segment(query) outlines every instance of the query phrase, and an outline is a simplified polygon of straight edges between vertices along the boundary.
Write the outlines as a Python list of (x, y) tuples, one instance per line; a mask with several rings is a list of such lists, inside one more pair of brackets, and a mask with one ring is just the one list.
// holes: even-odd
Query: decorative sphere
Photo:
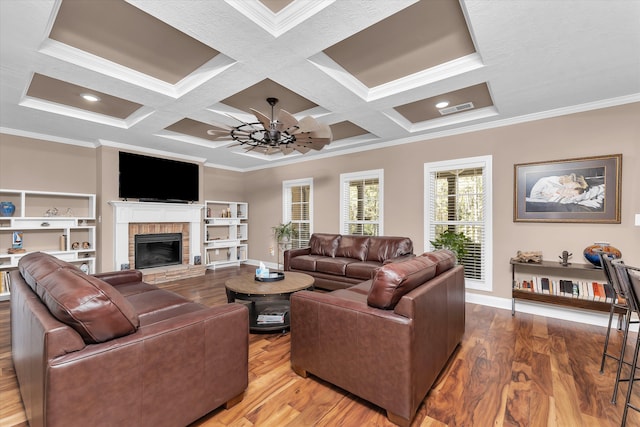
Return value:
[(585, 248), (583, 252), (584, 258), (596, 267), (601, 267), (601, 261), (599, 255), (600, 252), (603, 252), (614, 258), (621, 258), (622, 256), (621, 251), (605, 242), (601, 242), (599, 243), (595, 243)]
[(0, 201), (0, 216), (7, 217), (11, 216), (14, 214), (15, 210), (15, 205), (11, 202), (6, 201), (2, 201), (1, 203)]

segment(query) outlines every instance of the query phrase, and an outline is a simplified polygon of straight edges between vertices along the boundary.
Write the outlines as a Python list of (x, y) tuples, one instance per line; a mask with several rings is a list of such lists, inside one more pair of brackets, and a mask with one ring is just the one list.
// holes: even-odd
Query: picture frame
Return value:
[(607, 155), (528, 163), (514, 164), (514, 222), (556, 222), (579, 223), (620, 223), (622, 154)]

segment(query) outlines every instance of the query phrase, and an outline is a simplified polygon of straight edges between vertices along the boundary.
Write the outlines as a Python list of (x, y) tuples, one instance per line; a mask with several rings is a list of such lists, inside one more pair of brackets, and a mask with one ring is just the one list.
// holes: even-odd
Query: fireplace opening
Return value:
[(182, 264), (182, 233), (161, 233), (159, 234), (139, 234), (134, 236), (135, 252), (134, 260), (136, 269)]

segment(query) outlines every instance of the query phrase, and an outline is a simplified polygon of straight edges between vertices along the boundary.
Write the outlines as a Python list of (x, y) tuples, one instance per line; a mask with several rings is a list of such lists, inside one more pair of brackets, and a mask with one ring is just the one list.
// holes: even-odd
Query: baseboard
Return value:
[[(516, 300), (515, 305), (515, 317), (520, 313), (525, 313), (557, 319), (605, 327), (606, 328), (608, 324), (609, 314), (604, 312), (600, 312), (589, 310), (583, 310), (570, 307), (565, 307), (529, 301)], [(508, 310), (511, 311), (512, 307), (512, 299), (490, 296), (466, 292), (466, 302)], [(631, 324), (630, 331), (638, 332), (638, 324)], [(614, 320), (614, 325), (617, 325), (617, 316)]]

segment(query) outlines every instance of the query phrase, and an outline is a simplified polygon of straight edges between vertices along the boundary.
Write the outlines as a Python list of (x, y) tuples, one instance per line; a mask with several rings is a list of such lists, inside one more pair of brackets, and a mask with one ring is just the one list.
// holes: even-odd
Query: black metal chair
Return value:
[[(639, 323), (640, 320), (630, 320), (631, 311), (626, 301), (626, 296), (617, 279), (617, 277), (612, 271), (612, 267), (611, 263), (613, 259), (607, 254), (602, 251), (599, 255), (601, 262), (607, 281), (613, 288), (615, 295), (611, 304), (607, 331), (601, 361), (600, 373), (603, 373), (606, 360), (608, 358), (621, 362), (619, 357), (620, 351), (616, 354), (609, 353), (609, 343), (612, 321), (615, 314), (621, 310), (625, 313), (619, 316), (618, 323), (618, 330), (622, 330), (624, 325), (623, 341), (621, 347), (626, 346), (629, 324), (632, 323)], [(616, 382), (614, 390), (614, 395), (611, 402), (615, 403), (616, 396), (616, 392), (618, 384)]]
[[(640, 315), (640, 268), (628, 266), (619, 260), (615, 260), (611, 263), (612, 267), (612, 272), (616, 275), (620, 285), (627, 296), (627, 302), (630, 308), (631, 312)], [(616, 382), (624, 381), (628, 381), (629, 385), (627, 391), (621, 424), (621, 426), (625, 427), (629, 408), (634, 410), (640, 412), (640, 407), (631, 403), (631, 399), (634, 382), (640, 379), (635, 377), (640, 349), (640, 333), (638, 333), (636, 340), (632, 363), (624, 363), (625, 346), (623, 346), (620, 357), (621, 362), (618, 365), (618, 371), (616, 377)], [(621, 371), (623, 365), (630, 365), (630, 373), (628, 379), (620, 379)]]

